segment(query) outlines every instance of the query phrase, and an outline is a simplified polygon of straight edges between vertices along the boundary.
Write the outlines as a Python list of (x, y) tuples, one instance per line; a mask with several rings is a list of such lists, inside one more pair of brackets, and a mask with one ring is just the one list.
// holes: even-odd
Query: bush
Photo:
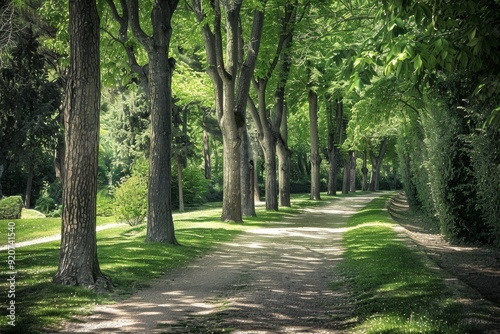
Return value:
[[(183, 188), (184, 202), (185, 206), (190, 206), (194, 207), (199, 206), (207, 202), (207, 198), (209, 193), (209, 188), (211, 181), (206, 179), (203, 171), (196, 167), (192, 166), (189, 166), (184, 169), (182, 174), (183, 178)], [(173, 206), (179, 208), (178, 183), (177, 168), (173, 168), (171, 193), (172, 195), (172, 202)]]
[(147, 215), (148, 204), (147, 199), (148, 195), (147, 182), (147, 178), (143, 175), (133, 175), (122, 183), (116, 190), (115, 194), (114, 209), (114, 213), (118, 220), (123, 220), (132, 226), (137, 225), (143, 222)]
[(97, 216), (108, 217), (113, 215), (114, 205), (114, 199), (112, 195), (108, 190), (104, 189), (97, 192)]
[(0, 219), (20, 219), (23, 206), (23, 201), (21, 196), (11, 196), (0, 200)]

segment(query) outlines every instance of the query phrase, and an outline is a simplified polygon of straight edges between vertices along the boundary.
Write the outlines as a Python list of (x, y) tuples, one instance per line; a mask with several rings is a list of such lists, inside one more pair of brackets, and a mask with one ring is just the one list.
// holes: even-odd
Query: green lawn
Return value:
[(463, 322), (465, 310), (452, 298), (452, 294), (445, 285), (441, 273), (431, 269), (424, 261), (422, 255), (407, 247), (392, 228), (394, 222), (385, 210), (388, 194), (370, 202), (366, 207), (351, 218), (348, 223), (349, 228), (344, 237), (346, 247), (345, 260), (341, 265), (343, 273), (347, 279), (355, 306), (355, 321), (357, 325), (352, 331), (362, 333), (461, 333), (476, 332)]
[[(16, 267), (18, 271), (16, 279), (16, 328), (11, 328), (7, 323), (7, 317), (0, 316), (0, 333), (38, 333), (45, 329), (57, 329), (61, 322), (74, 316), (88, 314), (96, 303), (112, 303), (128, 296), (136, 290), (147, 286), (150, 280), (159, 276), (174, 268), (182, 266), (210, 250), (220, 242), (229, 241), (244, 230), (261, 226), (267, 226), (280, 221), (287, 215), (297, 214), (302, 207), (322, 205), (323, 203), (309, 201), (306, 196), (295, 196), (292, 203), (293, 208), (282, 209), (278, 212), (266, 212), (262, 206), (257, 209), (258, 217), (247, 217), (244, 224), (224, 223), (220, 221), (220, 204), (211, 204), (202, 209), (184, 213), (175, 213), (174, 218), (177, 238), (182, 246), (172, 246), (155, 243), (145, 243), (146, 224), (133, 227), (127, 225), (98, 232), (98, 254), (102, 271), (113, 279), (114, 291), (106, 295), (99, 295), (82, 288), (53, 285), (51, 280), (56, 271), (59, 254), (59, 242), (46, 243), (16, 249)], [(59, 233), (60, 219), (44, 218), (35, 220), (16, 221), (16, 241), (33, 239)], [(4, 294), (9, 289), (5, 278), (6, 264), (1, 269), (0, 291)], [(0, 308), (6, 309), (7, 298), (3, 297)], [(114, 222), (114, 219), (99, 220), (99, 224)], [(0, 256), (8, 257), (4, 250)]]
[[(8, 222), (15, 222), (16, 242), (20, 242), (60, 234), (61, 232), (61, 218), (30, 218), (28, 219), (0, 220), (0, 229), (2, 229), (2, 233), (0, 235), (7, 231)], [(97, 217), (97, 225), (103, 225), (117, 222), (114, 217)], [(0, 246), (7, 245), (7, 238), (2, 238), (0, 241)]]

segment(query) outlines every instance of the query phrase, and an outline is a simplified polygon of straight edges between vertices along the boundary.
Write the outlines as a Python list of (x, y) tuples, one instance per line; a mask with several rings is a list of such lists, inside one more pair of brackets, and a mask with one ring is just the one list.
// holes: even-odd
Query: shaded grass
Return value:
[(348, 230), (343, 237), (346, 246), (345, 261), (341, 266), (343, 273), (347, 278), (355, 301), (354, 313), (357, 325), (352, 331), (366, 333), (465, 333), (472, 329), (463, 322), (465, 309), (452, 298), (451, 293), (446, 287), (440, 274), (430, 268), (423, 260), (421, 255), (407, 247), (392, 228), (393, 222), (385, 209), (387, 199), (391, 195), (385, 195), (372, 201), (362, 210), (348, 220)]
[[(119, 227), (98, 232), (98, 255), (102, 271), (113, 279), (114, 291), (108, 294), (100, 295), (81, 288), (56, 285), (50, 283), (57, 269), (59, 254), (59, 241), (35, 245), (16, 250), (16, 267), (18, 271), (16, 279), (16, 327), (12, 328), (8, 325), (5, 311), (0, 312), (0, 333), (35, 333), (52, 332), (58, 329), (63, 321), (76, 321), (74, 317), (90, 314), (94, 304), (113, 303), (129, 296), (135, 291), (148, 286), (150, 280), (156, 278), (173, 269), (181, 267), (208, 252), (220, 243), (229, 241), (245, 230), (261, 226), (272, 226), (278, 224), (289, 215), (299, 214), (301, 208), (322, 205), (326, 202), (309, 201), (307, 196), (295, 196), (292, 203), (293, 207), (283, 209), (277, 212), (267, 212), (262, 206), (257, 209), (258, 217), (246, 217), (244, 224), (226, 223), (220, 221), (220, 206), (211, 205), (199, 210), (175, 214), (174, 218), (177, 238), (182, 246), (176, 246), (145, 242), (146, 224), (132, 227), (125, 224)], [(16, 225), (16, 241), (29, 240), (29, 238), (42, 237), (59, 233), (61, 219), (45, 218), (31, 221), (18, 221)], [(6, 267), (2, 266), (0, 280), (0, 308), (6, 310), (7, 303)], [(28, 233), (30, 225), (34, 231)], [(6, 256), (6, 252), (1, 252), (2, 256)], [(57, 232), (52, 232), (57, 225)]]

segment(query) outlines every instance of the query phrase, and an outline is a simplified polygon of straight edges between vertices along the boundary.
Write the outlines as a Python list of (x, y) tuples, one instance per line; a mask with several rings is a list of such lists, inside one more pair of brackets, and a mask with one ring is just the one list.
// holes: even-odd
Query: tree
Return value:
[[(268, 67), (257, 72), (253, 84), (257, 97), (257, 108), (251, 100), (250, 102), (250, 108), (253, 119), (257, 129), (259, 142), (263, 150), (266, 168), (265, 187), (266, 210), (278, 210), (278, 186), (276, 176), (277, 172), (276, 155), (278, 142), (281, 142), (281, 161), (286, 165), (286, 146), (280, 134), (281, 125), (286, 123), (286, 119), (283, 119), (284, 109), (284, 96), (285, 88), (290, 66), (290, 50), (296, 14), (297, 5), (288, 0), (284, 5), (283, 14), (278, 20), (279, 24), (277, 38), (277, 44), (275, 39), (268, 41), (274, 46), (276, 43), (276, 50), (271, 54), (271, 58), (268, 65), (266, 61), (260, 61), (260, 63)], [(276, 101), (274, 116), (269, 112), (266, 99), (267, 89), (270, 80), (278, 64), (280, 77), (276, 81), (275, 95)], [(288, 203), (283, 193), (283, 202)], [(281, 15), (279, 9), (275, 15)], [(276, 24), (272, 20), (270, 24)], [(269, 37), (273, 34), (265, 34)]]
[(99, 126), (100, 89), (99, 18), (95, 0), (76, 0), (69, 3), (70, 61), (70, 65), (65, 95), (64, 108), (65, 150), (63, 177), (63, 201), (61, 242), (59, 266), (53, 280), (55, 284), (76, 285), (99, 291), (110, 290), (112, 281), (101, 272), (97, 255), (96, 232), (96, 205)]
[[(120, 23), (120, 39), (126, 48), (130, 66), (134, 71), (138, 72), (143, 82), (147, 82), (151, 122), (150, 153), (150, 166), (148, 184), (148, 220), (146, 240), (150, 241), (177, 244), (172, 216), (171, 197), (171, 158), (172, 124), (172, 105), (171, 84), (172, 74), (175, 64), (173, 58), (169, 58), (169, 50), (172, 31), (171, 20), (179, 0), (159, 0), (154, 2), (151, 15), (152, 36), (148, 35), (142, 28), (139, 18), (139, 7), (138, 0), (120, 0), (121, 16), (113, 0), (107, 0), (115, 19)], [(148, 66), (139, 66), (133, 52), (133, 48), (129, 46), (127, 29), (129, 24), (134, 36), (147, 52)]]
[[(242, 6), (242, 1), (233, 0), (227, 1), (214, 0), (210, 2), (212, 12), (213, 28), (208, 23), (208, 15), (200, 0), (193, 0), (193, 7), (198, 21), (202, 26), (202, 33), (204, 38), (208, 67), (208, 73), (214, 85), (216, 110), (218, 122), (222, 132), (224, 156), (223, 205), (221, 220), (242, 222), (241, 197), (241, 178), (240, 163), (241, 159), (240, 148), (242, 141), (240, 129), (245, 125), (244, 111), (246, 108), (251, 79), (254, 71), (260, 45), (264, 16), (265, 1), (259, 1), (253, 15), (253, 22), (246, 57), (243, 61), (243, 38), (241, 29), (242, 25), (240, 13)], [(226, 59), (224, 57), (222, 17), (223, 13), (225, 18), (226, 46)]]
[[(30, 28), (26, 28), (16, 34), (14, 46), (9, 56), (5, 58), (4, 66), (0, 70), (0, 108), (2, 112), (0, 119), (0, 169), (7, 171), (9, 167), (19, 167), (28, 176), (25, 190), (25, 207), (29, 208), (31, 204), (32, 186), (34, 178), (39, 177), (38, 168), (45, 161), (47, 156), (52, 156), (57, 143), (60, 127), (56, 114), (60, 102), (59, 81), (49, 81), (47, 65), (37, 40), (37, 34)], [(0, 198), (2, 195), (2, 190), (0, 185)], [(2, 178), (2, 172), (0, 172), (0, 181)]]

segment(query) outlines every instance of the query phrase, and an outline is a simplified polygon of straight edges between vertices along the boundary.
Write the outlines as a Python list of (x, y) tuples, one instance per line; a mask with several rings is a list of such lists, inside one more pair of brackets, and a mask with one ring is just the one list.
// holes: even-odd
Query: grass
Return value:
[[(115, 287), (112, 293), (104, 295), (95, 294), (83, 288), (54, 285), (51, 280), (57, 269), (59, 253), (59, 242), (52, 242), (16, 249), (16, 267), (18, 271), (16, 279), (16, 327), (10, 327), (2, 311), (0, 319), (0, 333), (38, 333), (57, 330), (62, 322), (90, 313), (94, 305), (100, 303), (111, 303), (129, 296), (138, 289), (147, 287), (150, 280), (160, 276), (172, 269), (183, 266), (212, 249), (219, 243), (231, 240), (244, 230), (261, 226), (271, 226), (277, 224), (288, 215), (297, 214), (301, 208), (324, 204), (308, 200), (307, 196), (295, 196), (292, 202), (292, 208), (286, 208), (276, 212), (266, 212), (262, 206), (257, 209), (258, 217), (247, 217), (244, 224), (224, 223), (220, 221), (220, 206), (211, 205), (199, 210), (174, 214), (177, 240), (183, 245), (179, 247), (155, 243), (145, 243), (146, 224), (133, 227), (126, 225), (98, 232), (98, 253), (100, 265), (103, 272), (112, 278)], [(33, 220), (16, 220), (16, 242), (60, 233), (60, 219), (46, 218)], [(7, 301), (6, 265), (2, 265), (1, 273), (0, 289), (2, 296), (0, 308), (5, 310)], [(115, 221), (112, 219), (99, 219), (99, 224)], [(7, 257), (6, 251), (2, 256)]]
[[(61, 218), (28, 218), (26, 219), (0, 220), (0, 229), (2, 229), (2, 234), (6, 230), (8, 222), (15, 222), (16, 234), (16, 242), (21, 242), (44, 237), (60, 234), (61, 232)], [(114, 217), (97, 217), (97, 226), (116, 222)], [(0, 246), (7, 245), (7, 238), (2, 238), (0, 241)]]
[(463, 322), (465, 310), (455, 301), (445, 285), (439, 273), (429, 267), (418, 253), (406, 246), (392, 228), (393, 222), (385, 209), (389, 194), (371, 201), (363, 210), (352, 216), (348, 223), (348, 231), (343, 235), (346, 248), (345, 260), (341, 266), (353, 294), (356, 326), (352, 332), (367, 333), (465, 333), (469, 331), (468, 325)]

